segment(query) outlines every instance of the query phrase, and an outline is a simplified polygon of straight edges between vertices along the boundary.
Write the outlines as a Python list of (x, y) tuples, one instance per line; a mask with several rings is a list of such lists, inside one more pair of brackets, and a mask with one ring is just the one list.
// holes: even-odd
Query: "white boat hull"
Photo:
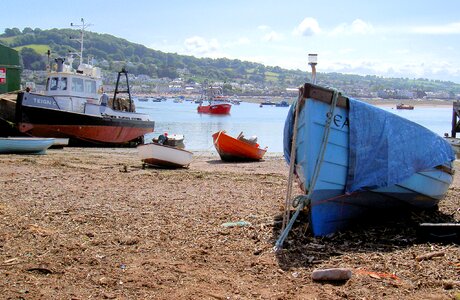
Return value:
[(191, 162), (193, 158), (193, 153), (189, 151), (165, 145), (161, 145), (156, 143), (150, 143), (137, 146), (139, 156), (142, 161), (147, 164), (160, 167), (172, 168), (187, 167)]

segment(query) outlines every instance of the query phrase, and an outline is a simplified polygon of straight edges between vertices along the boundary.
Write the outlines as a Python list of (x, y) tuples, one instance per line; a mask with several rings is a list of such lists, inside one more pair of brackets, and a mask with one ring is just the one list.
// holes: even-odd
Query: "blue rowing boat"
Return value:
[(0, 138), (0, 154), (45, 154), (47, 149), (52, 146), (55, 141), (55, 138), (44, 138), (22, 137), (11, 137), (7, 138)]
[(372, 212), (399, 207), (433, 208), (444, 196), (452, 182), (452, 162), (455, 158), (452, 148), (442, 137), (415, 123), (391, 113), (360, 101), (342, 96), (337, 91), (306, 83), (300, 90), (299, 99), (292, 105), (285, 124), (284, 135), (284, 154), (288, 163), (294, 162), (293, 172), (299, 181), (303, 194), (296, 202), (297, 210), (308, 209), (312, 231), (315, 236), (322, 236), (342, 230), (355, 223), (357, 219), (368, 216)]

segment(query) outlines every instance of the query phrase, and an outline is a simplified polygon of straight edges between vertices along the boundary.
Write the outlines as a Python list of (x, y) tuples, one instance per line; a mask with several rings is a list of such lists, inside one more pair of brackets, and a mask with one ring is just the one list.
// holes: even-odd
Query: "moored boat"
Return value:
[(274, 106), (278, 107), (289, 107), (289, 103), (285, 100), (283, 100), (281, 101)]
[(293, 166), (294, 173), (300, 182), (304, 194), (298, 202), (297, 211), (307, 207), (309, 212), (311, 228), (315, 236), (323, 236), (347, 228), (358, 219), (377, 211), (382, 213), (383, 209), (410, 208), (426, 209), (435, 207), (444, 196), (452, 182), (452, 162), (455, 158), (450, 145), (440, 136), (417, 124), (386, 111), (354, 99), (342, 96), (336, 91), (306, 83), (300, 90), (299, 99), (292, 105), (285, 124), (284, 145), (285, 157)]
[(262, 159), (268, 148), (261, 149), (257, 143), (257, 138), (245, 138), (242, 133), (236, 138), (229, 135), (224, 131), (218, 131), (212, 135), (214, 145), (218, 153), (222, 160), (227, 161), (257, 161)]
[(414, 106), (407, 104), (401, 103), (397, 105), (396, 108), (398, 109), (413, 110), (414, 108)]
[(0, 153), (5, 154), (45, 154), (47, 149), (52, 146), (56, 139), (50, 138), (41, 138), (19, 137), (9, 137), (7, 138), (0, 138)]
[(214, 114), (221, 115), (225, 115), (230, 114), (231, 106), (230, 104), (224, 103), (214, 104), (210, 103), (209, 105), (204, 105), (200, 104), (197, 108), (198, 113)]
[(276, 103), (270, 100), (266, 100), (268, 101), (261, 102), (261, 104), (259, 105), (264, 106), (275, 106), (276, 104)]
[[(220, 115), (225, 115), (230, 114), (231, 106), (228, 102), (228, 97), (223, 96), (222, 89), (214, 87), (210, 87), (206, 89), (205, 88), (200, 100), (194, 102), (200, 104), (197, 108), (197, 112), (200, 113)], [(208, 101), (208, 105), (202, 104), (206, 101)]]
[(191, 162), (193, 158), (193, 153), (189, 151), (175, 147), (161, 144), (157, 143), (148, 143), (148, 144), (137, 145), (138, 154), (142, 161), (146, 164), (158, 167), (169, 168), (176, 168), (187, 167)]

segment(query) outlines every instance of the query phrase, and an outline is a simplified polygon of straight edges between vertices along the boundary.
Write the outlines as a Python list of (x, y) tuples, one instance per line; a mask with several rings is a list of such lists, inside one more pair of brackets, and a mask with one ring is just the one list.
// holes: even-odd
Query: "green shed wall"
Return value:
[(0, 69), (1, 69), (6, 71), (6, 81), (2, 83), (0, 81), (0, 93), (4, 93), (12, 91), (20, 90), (21, 70), (19, 58), (19, 53), (15, 50), (0, 44)]

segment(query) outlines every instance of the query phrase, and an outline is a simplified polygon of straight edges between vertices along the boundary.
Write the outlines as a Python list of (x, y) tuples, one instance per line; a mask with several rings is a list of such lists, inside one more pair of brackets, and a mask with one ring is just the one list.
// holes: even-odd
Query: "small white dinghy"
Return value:
[(192, 160), (193, 153), (189, 151), (182, 149), (166, 145), (162, 145), (157, 143), (150, 143), (137, 146), (139, 156), (144, 164), (160, 167), (167, 168), (175, 168), (188, 167)]
[(10, 137), (6, 138), (0, 138), (0, 153), (3, 154), (45, 154), (47, 149), (55, 142), (55, 138), (44, 138), (22, 137)]

